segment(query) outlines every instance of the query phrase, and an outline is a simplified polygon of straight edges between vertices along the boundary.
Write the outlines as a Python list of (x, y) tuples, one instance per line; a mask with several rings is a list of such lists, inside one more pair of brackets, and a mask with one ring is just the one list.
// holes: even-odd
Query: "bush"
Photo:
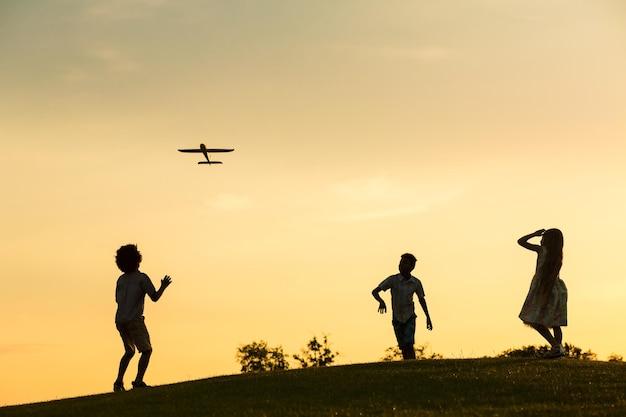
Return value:
[(299, 361), (301, 368), (314, 367), (321, 367), (331, 365), (334, 361), (334, 359), (340, 352), (332, 352), (328, 341), (328, 337), (324, 335), (323, 343), (320, 343), (315, 336), (309, 341), (306, 347), (301, 349), (301, 355), (293, 355), (293, 358)]
[(241, 373), (252, 372), (260, 372), (289, 369), (289, 365), (284, 355), (282, 346), (278, 346), (274, 348), (269, 347), (266, 341), (261, 340), (259, 343), (255, 341), (251, 343), (238, 348), (236, 356), (238, 361), (241, 365)]
[[(531, 358), (535, 357), (539, 358), (544, 356), (551, 350), (549, 345), (538, 346), (532, 345), (528, 345), (521, 348), (513, 349), (509, 349), (502, 352), (496, 357), (521, 358)], [(563, 346), (566, 358), (567, 357), (580, 360), (596, 360), (598, 355), (590, 350), (583, 352), (582, 349), (571, 344), (565, 343)]]
[[(419, 345), (415, 347), (416, 358), (417, 360), (432, 359), (443, 359), (443, 355), (433, 352), (427, 354), (425, 350), (429, 348), (429, 344), (425, 343), (424, 345)], [(380, 359), (383, 361), (390, 361), (403, 360), (403, 356), (401, 351), (398, 346), (393, 346), (385, 349), (385, 356)]]

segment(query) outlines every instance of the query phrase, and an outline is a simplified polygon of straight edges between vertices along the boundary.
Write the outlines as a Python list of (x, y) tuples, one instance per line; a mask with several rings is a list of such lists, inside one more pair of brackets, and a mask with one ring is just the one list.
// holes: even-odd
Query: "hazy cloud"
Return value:
[(131, 72), (135, 71), (140, 67), (137, 63), (116, 47), (109, 45), (101, 45), (88, 51), (89, 56), (97, 61), (107, 70), (111, 72)]
[[(561, 7), (567, 7), (568, 3), (566, 1), (560, 2), (558, 1), (547, 4), (544, 2), (529, 2), (525, 1), (517, 2), (503, 2), (499, 0), (481, 0), (479, 3), (485, 10), (507, 19), (518, 21), (529, 22), (534, 23), (542, 20), (542, 15), (551, 10), (559, 11)], [(536, 7), (540, 4), (540, 7)]]
[(149, 15), (152, 9), (170, 3), (170, 0), (109, 0), (105, 1), (95, 1), (85, 7), (85, 13), (87, 16), (100, 18), (117, 20), (132, 19), (137, 19), (145, 17)]
[(207, 206), (220, 210), (225, 211), (234, 211), (243, 210), (247, 208), (251, 205), (251, 200), (247, 197), (242, 195), (232, 194), (221, 194), (213, 198), (206, 200)]
[(92, 74), (84, 69), (78, 68), (74, 68), (67, 71), (65, 75), (65, 80), (72, 82), (80, 82), (87, 81), (94, 78)]
[(423, 47), (416, 47), (412, 48), (406, 47), (392, 47), (374, 48), (371, 52), (390, 57), (414, 59), (425, 62), (435, 62), (449, 59), (452, 53), (451, 49), (435, 46), (425, 46)]
[(385, 218), (410, 215), (430, 210), (437, 206), (456, 198), (465, 192), (463, 188), (432, 184), (427, 185), (421, 184), (417, 185), (407, 184), (392, 180), (384, 176), (377, 176), (352, 180), (334, 184), (329, 189), (332, 199), (337, 204), (333, 214), (326, 216), (324, 220), (342, 222), (353, 222)]
[(450, 59), (454, 55), (452, 49), (436, 45), (410, 46), (397, 46), (393, 45), (381, 46), (357, 45), (341, 45), (336, 48), (355, 51), (356, 53), (396, 59), (407, 59), (425, 62), (436, 62)]
[(108, 75), (115, 74), (130, 74), (138, 72), (141, 68), (140, 64), (119, 48), (115, 46), (102, 44), (97, 46), (85, 47), (82, 53), (82, 60), (73, 67), (66, 70), (65, 75), (66, 80), (72, 82), (81, 82), (99, 79)]

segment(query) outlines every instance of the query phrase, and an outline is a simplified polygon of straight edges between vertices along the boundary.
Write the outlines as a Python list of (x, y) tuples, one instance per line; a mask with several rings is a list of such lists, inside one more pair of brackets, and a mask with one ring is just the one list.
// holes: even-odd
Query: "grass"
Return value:
[(550, 360), (532, 359), (486, 358), (482, 359), (455, 359), (376, 363), (225, 376), (120, 393), (115, 393), (0, 408), (0, 417), (23, 416), (69, 417), (73, 416), (106, 417), (203, 416), (427, 416), (532, 416), (551, 415), (574, 416), (626, 416), (626, 364), (568, 359)]

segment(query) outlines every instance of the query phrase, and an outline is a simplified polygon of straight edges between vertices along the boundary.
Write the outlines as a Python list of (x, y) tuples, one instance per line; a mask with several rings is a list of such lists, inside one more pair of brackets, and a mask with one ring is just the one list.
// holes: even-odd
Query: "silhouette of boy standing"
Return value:
[(381, 282), (372, 292), (373, 297), (379, 302), (379, 306), (378, 310), (380, 314), (386, 313), (386, 304), (379, 294), (380, 291), (385, 291), (391, 288), (392, 309), (393, 315), (392, 322), (396, 338), (404, 360), (416, 358), (414, 347), (414, 339), (416, 324), (416, 317), (413, 299), (413, 294), (417, 295), (420, 304), (426, 316), (426, 326), (428, 330), (432, 330), (432, 324), (426, 303), (424, 291), (420, 280), (411, 275), (417, 260), (412, 254), (406, 253), (401, 256), (399, 267), (399, 274), (390, 276)]
[(114, 384), (114, 391), (124, 391), (123, 378), (131, 359), (134, 355), (136, 348), (141, 354), (138, 365), (138, 370), (136, 378), (132, 383), (134, 388), (148, 387), (142, 379), (147, 369), (152, 351), (149, 334), (145, 325), (143, 316), (145, 295), (147, 294), (153, 302), (158, 301), (167, 287), (171, 284), (171, 278), (166, 275), (161, 281), (161, 286), (157, 292), (149, 277), (145, 274), (139, 271), (139, 265), (143, 259), (136, 245), (126, 245), (119, 248), (116, 255), (116, 264), (123, 273), (117, 281), (116, 290), (116, 302), (118, 306), (115, 321), (124, 345), (125, 352), (120, 361), (118, 376)]

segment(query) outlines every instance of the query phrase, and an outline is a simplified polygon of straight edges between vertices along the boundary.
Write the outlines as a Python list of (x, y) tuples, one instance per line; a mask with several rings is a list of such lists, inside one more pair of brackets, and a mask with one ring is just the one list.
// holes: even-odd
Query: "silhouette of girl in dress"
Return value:
[[(557, 358), (565, 355), (562, 343), (563, 336), (561, 326), (567, 326), (567, 299), (568, 295), (566, 285), (560, 277), (560, 273), (563, 257), (563, 233), (558, 229), (542, 229), (519, 238), (518, 244), (525, 248), (537, 253), (537, 261), (535, 274), (532, 279), (529, 291), (520, 313), (519, 318), (526, 324), (532, 327), (551, 344), (551, 349), (545, 358)], [(540, 245), (532, 244), (528, 242), (531, 238), (542, 236)]]

